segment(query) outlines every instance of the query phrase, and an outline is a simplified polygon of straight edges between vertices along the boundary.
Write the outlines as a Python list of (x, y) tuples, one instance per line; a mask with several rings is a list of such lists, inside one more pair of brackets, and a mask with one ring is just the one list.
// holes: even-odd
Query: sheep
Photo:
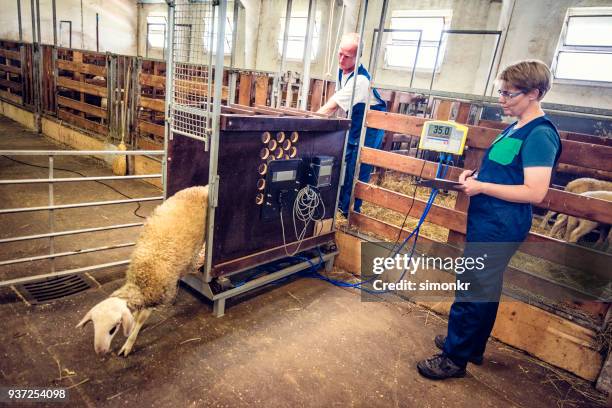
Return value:
[[(565, 188), (565, 191), (577, 194), (583, 193), (587, 191), (612, 191), (612, 182), (608, 181), (585, 177), (576, 179), (568, 183)], [(553, 211), (548, 211), (544, 217), (540, 225), (540, 228), (544, 229), (548, 224), (551, 218), (557, 213)], [(554, 236), (553, 230), (556, 232), (562, 226), (558, 226), (555, 230), (554, 225), (552, 230), (551, 228), (550, 236)], [(557, 218), (561, 225), (565, 223), (566, 217), (561, 217), (561, 219)]]
[[(564, 225), (566, 225), (565, 238), (566, 242), (575, 243), (582, 237), (592, 231), (599, 226), (603, 227), (603, 225), (597, 222), (566, 215), (563, 214), (559, 216), (557, 221), (551, 230), (551, 234), (558, 232)], [(612, 201), (612, 191), (588, 191), (581, 194), (582, 196), (595, 198)], [(602, 227), (600, 231), (600, 236), (597, 242), (599, 244), (609, 241), (612, 235), (612, 231), (608, 233), (608, 237), (604, 239), (604, 231)]]
[(126, 283), (106, 299), (91, 308), (75, 327), (84, 327), (87, 322), (92, 321), (94, 329), (94, 349), (97, 354), (105, 354), (109, 352), (112, 340), (121, 325), (127, 340), (118, 353), (127, 357), (131, 351), (140, 329), (151, 314), (155, 306), (171, 304), (177, 293), (179, 279), (187, 273), (195, 271), (203, 263), (205, 232), (209, 190), (207, 185), (188, 188), (180, 191), (156, 208), (145, 224), (136, 243), (126, 275)]

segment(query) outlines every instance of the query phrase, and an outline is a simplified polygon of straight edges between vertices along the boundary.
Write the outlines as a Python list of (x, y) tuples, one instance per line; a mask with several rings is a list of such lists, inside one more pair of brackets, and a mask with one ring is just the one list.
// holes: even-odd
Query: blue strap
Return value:
[[(381, 108), (386, 108), (386, 103), (381, 97), (377, 89), (372, 87), (372, 91), (374, 96), (377, 100), (377, 104), (375, 106), (379, 108), (374, 110), (381, 110)], [(357, 71), (358, 71), (358, 75), (364, 75), (368, 80), (372, 79), (369, 73), (361, 63)], [(343, 70), (339, 69), (338, 78), (338, 83), (340, 84), (340, 88), (342, 88), (342, 71)], [(354, 71), (347, 77), (347, 82), (353, 77)]]

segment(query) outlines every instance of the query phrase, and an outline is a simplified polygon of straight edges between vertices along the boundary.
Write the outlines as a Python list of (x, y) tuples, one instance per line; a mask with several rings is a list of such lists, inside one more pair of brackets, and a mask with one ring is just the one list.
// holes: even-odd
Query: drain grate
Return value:
[(57, 277), (37, 282), (24, 284), (17, 287), (18, 291), (22, 294), (27, 301), (31, 303), (44, 303), (67, 297), (84, 291), (91, 288), (91, 284), (80, 275), (67, 275), (65, 276)]

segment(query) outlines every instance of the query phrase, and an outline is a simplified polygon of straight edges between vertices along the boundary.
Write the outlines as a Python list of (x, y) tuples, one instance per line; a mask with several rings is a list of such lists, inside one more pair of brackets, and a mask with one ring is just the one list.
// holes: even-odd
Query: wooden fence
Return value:
[[(574, 245), (546, 236), (532, 232), (520, 250), (524, 253), (581, 270), (585, 273), (610, 279), (610, 255), (605, 253)], [(587, 197), (551, 188), (542, 203), (538, 207), (595, 221), (605, 224), (612, 224), (612, 202)], [(567, 133), (562, 139), (563, 151), (559, 164), (597, 172), (612, 172), (612, 146), (571, 140)], [(421, 174), (424, 179), (435, 178), (437, 163), (387, 151), (362, 148), (360, 162), (414, 176)], [(357, 182), (354, 196), (379, 207), (405, 214), (410, 210), (410, 216), (419, 217), (425, 207), (426, 202), (417, 198), (413, 201), (411, 197), (372, 184)], [(466, 213), (468, 204), (468, 197), (459, 192), (454, 208), (448, 208), (433, 204), (428, 221), (449, 230), (448, 243), (457, 248), (461, 247), (465, 239)], [(400, 114), (369, 111), (366, 120), (369, 127), (383, 129), (388, 132), (419, 138), (425, 118)], [(468, 125), (469, 131), (463, 167), (472, 169), (477, 167), (485, 151), (499, 133), (499, 129)], [(389, 223), (363, 214), (352, 212), (350, 218), (352, 225), (360, 229), (394, 241), (400, 236), (405, 237), (409, 232)], [(571, 298), (564, 299), (572, 306), (587, 312), (600, 324), (603, 320), (608, 304), (586, 300), (576, 303), (574, 295), (581, 297), (570, 290)], [(545, 280), (539, 279), (537, 292), (559, 293), (558, 288)], [(505, 281), (519, 281), (525, 278), (519, 271), (509, 267)], [(447, 177), (456, 181), (463, 168), (450, 166)]]

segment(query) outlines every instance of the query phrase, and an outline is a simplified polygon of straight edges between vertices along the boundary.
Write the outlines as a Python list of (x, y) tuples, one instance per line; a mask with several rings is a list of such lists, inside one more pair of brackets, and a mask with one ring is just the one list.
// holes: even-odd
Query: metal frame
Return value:
[(48, 205), (35, 207), (11, 208), (0, 210), (0, 215), (42, 211), (47, 211), (49, 229), (48, 233), (12, 237), (0, 239), (0, 244), (41, 239), (48, 239), (50, 251), (48, 255), (31, 256), (0, 261), (0, 266), (6, 266), (20, 263), (51, 259), (51, 269), (50, 273), (0, 281), (0, 287), (11, 286), (54, 277), (87, 272), (112, 266), (128, 264), (129, 260), (93, 265), (87, 267), (61, 271), (56, 271), (54, 262), (56, 258), (128, 247), (136, 244), (132, 242), (56, 253), (54, 246), (55, 237), (65, 236), (127, 228), (138, 227), (145, 224), (141, 222), (61, 231), (55, 231), (54, 212), (56, 210), (140, 202), (164, 200), (164, 196), (159, 196), (118, 200), (112, 200), (59, 205), (55, 204), (54, 189), (54, 183), (67, 183), (110, 180), (125, 180), (157, 178), (161, 177), (165, 186), (165, 173), (159, 174), (138, 175), (56, 178), (54, 172), (54, 157), (59, 156), (85, 156), (108, 155), (134, 156), (138, 155), (161, 156), (165, 159), (167, 155), (167, 149), (163, 150), (101, 151), (77, 151), (63, 150), (59, 151), (31, 150), (0, 150), (0, 156), (48, 156), (48, 178), (0, 180), (0, 185), (23, 185), (48, 183)]
[(593, 17), (612, 17), (612, 13), (608, 14), (601, 14), (598, 9), (590, 14), (586, 11), (576, 12), (569, 8), (566, 14), (559, 39), (551, 65), (551, 70), (553, 74), (553, 83), (573, 85), (587, 86), (612, 87), (612, 82), (588, 80), (565, 78), (557, 78), (556, 73), (559, 56), (562, 52), (590, 52), (602, 54), (603, 53), (612, 53), (612, 47), (608, 46), (590, 46), (570, 45), (566, 44), (567, 31), (571, 17), (580, 17), (584, 18)]
[[(168, 143), (172, 138), (174, 132), (197, 140), (203, 143), (203, 148), (209, 151), (209, 196), (205, 245), (206, 257), (201, 274), (185, 276), (182, 281), (198, 292), (213, 301), (213, 314), (218, 317), (224, 314), (226, 299), (251, 290), (310, 267), (312, 263), (302, 262), (253, 280), (239, 287), (231, 289), (215, 294), (212, 289), (211, 284), (213, 280), (212, 272), (212, 259), (214, 244), (215, 212), (218, 205), (219, 180), (218, 169), (222, 85), (224, 70), (224, 53), (218, 52), (213, 55), (211, 45), (208, 57), (208, 72), (214, 72), (214, 80), (209, 75), (208, 80), (209, 86), (215, 86), (212, 91), (213, 99), (203, 102), (204, 107), (200, 109), (174, 103), (174, 63), (175, 42), (172, 37), (174, 32), (177, 2), (169, 0), (168, 19), (169, 26), (167, 67), (166, 106), (167, 118), (165, 127), (164, 150), (168, 150)], [(173, 112), (187, 112), (206, 116), (206, 122), (211, 121), (210, 127), (207, 126), (203, 135), (186, 134), (172, 126), (174, 119)], [(227, 0), (220, 0), (214, 4), (213, 15), (218, 25), (216, 49), (223, 50), (225, 37), (225, 24), (227, 8)], [(331, 268), (336, 252), (321, 255), (327, 267)], [(233, 69), (234, 59), (233, 54), (230, 69), (234, 74), (241, 71)], [(167, 176), (167, 167), (164, 162), (163, 174)], [(214, 27), (208, 31), (213, 39)], [(320, 257), (315, 257), (310, 262), (317, 262)], [(184, 7), (186, 0), (182, 0), (180, 5)], [(311, 0), (311, 6), (314, 7), (315, 0)], [(238, 18), (238, 13), (234, 12), (234, 18)], [(312, 20), (315, 14), (311, 12)]]

